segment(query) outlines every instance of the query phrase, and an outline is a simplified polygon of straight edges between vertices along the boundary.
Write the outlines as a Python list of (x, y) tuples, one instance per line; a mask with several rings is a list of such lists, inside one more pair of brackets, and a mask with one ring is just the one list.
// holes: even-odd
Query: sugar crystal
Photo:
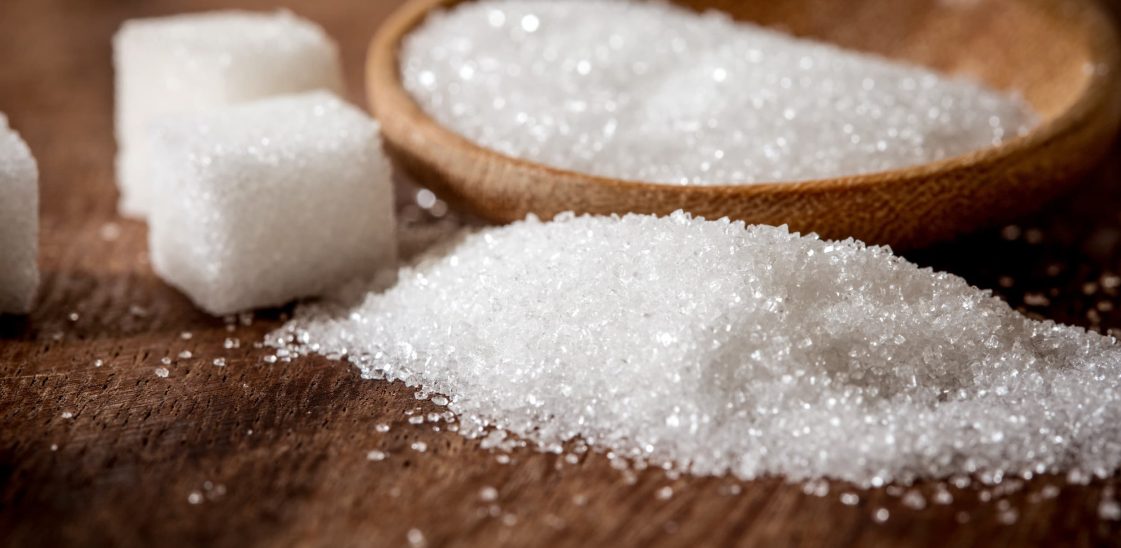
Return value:
[(1100, 502), (1098, 508), (1099, 517), (1104, 520), (1115, 521), (1121, 520), (1121, 504), (1116, 499), (1108, 498), (1103, 498)]
[(479, 497), (481, 501), (487, 502), (491, 502), (495, 501), (498, 497), (498, 492), (496, 488), (490, 486), (486, 486), (480, 490)]
[(876, 523), (885, 523), (890, 518), (890, 513), (888, 509), (884, 508), (879, 508), (873, 513), (873, 518)]
[(408, 530), (406, 535), (409, 545), (415, 548), (419, 548), (427, 545), (423, 532), (416, 528), (412, 528)]

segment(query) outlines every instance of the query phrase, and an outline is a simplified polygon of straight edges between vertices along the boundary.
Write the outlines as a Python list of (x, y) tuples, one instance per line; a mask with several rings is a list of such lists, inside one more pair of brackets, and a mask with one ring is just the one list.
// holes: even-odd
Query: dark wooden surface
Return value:
[[(144, 226), (115, 217), (109, 36), (124, 18), (217, 7), (221, 1), (1, 0), (0, 13), (0, 107), (29, 141), (42, 169), (42, 291), (32, 317), (0, 319), (0, 545), (313, 545), (336, 546), (403, 545), (414, 527), (429, 545), (642, 545), (755, 544), (846, 545), (1048, 544), (1117, 545), (1121, 540), (1121, 522), (1098, 520), (1098, 500), (1113, 481), (1071, 488), (1058, 478), (1036, 478), (1008, 495), (981, 488), (952, 489), (954, 504), (915, 511), (888, 490), (859, 491), (860, 503), (849, 507), (838, 499), (851, 488), (837, 483), (821, 498), (776, 479), (742, 483), (723, 478), (668, 478), (656, 472), (639, 473), (632, 483), (596, 455), (571, 465), (553, 456), (519, 451), (505, 464), (474, 442), (407, 422), (407, 412), (436, 410), (400, 385), (361, 381), (353, 369), (315, 358), (268, 365), (251, 345), (277, 324), (283, 311), (268, 312), (230, 334), (222, 320), (207, 317), (153, 276), (146, 260)], [(911, 259), (959, 274), (1039, 316), (1099, 329), (1121, 328), (1121, 307), (1112, 275), (1121, 273), (1121, 160), (1114, 159), (1073, 195), (1011, 228), (998, 228), (912, 255)], [(341, 43), (352, 99), (362, 103), (361, 68), (368, 39), (394, 2), (380, 0), (326, 1), (283, 2), (325, 26)], [(176, 359), (166, 379), (153, 374), (165, 355)], [(498, 489), (496, 502), (480, 501), (479, 491), (488, 485)], [(366, 460), (373, 448), (391, 454), (382, 463)], [(1048, 485), (1063, 486), (1055, 498), (1040, 497)], [(663, 501), (654, 493), (669, 484), (675, 495)], [(223, 349), (226, 337), (238, 337), (241, 348)], [(891, 513), (883, 524), (871, 518), (882, 507)], [(418, 439), (429, 445), (423, 454), (408, 449)], [(229, 2), (259, 9), (274, 2)], [(224, 369), (211, 364), (215, 357), (228, 358)], [(376, 423), (392, 424), (390, 432), (378, 433)], [(175, 358), (186, 349), (193, 358)]]

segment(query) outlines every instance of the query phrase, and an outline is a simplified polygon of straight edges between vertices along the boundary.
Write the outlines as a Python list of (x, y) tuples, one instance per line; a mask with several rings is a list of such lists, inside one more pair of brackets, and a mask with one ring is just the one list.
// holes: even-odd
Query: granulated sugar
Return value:
[(443, 125), (490, 149), (552, 166), (625, 179), (684, 184), (740, 183), (801, 180), (872, 172), (940, 160), (997, 144), (1026, 132), (1036, 120), (1023, 101), (972, 83), (896, 62), (790, 36), (750, 24), (735, 22), (719, 11), (699, 14), (665, 4), (585, 0), (470, 2), (434, 15), (406, 39), (401, 58), (405, 85), (422, 107)]
[(467, 437), (485, 437), (484, 447), (506, 447), (509, 432), (547, 451), (561, 452), (569, 441), (614, 453), (617, 457), (699, 474), (732, 473), (744, 479), (779, 473), (793, 479), (833, 477), (869, 486), (964, 474), (995, 484), (1007, 477), (1074, 470), (1078, 477), (1109, 475), (1121, 462), (1121, 349), (1112, 338), (1021, 316), (1000, 300), (954, 276), (919, 268), (882, 248), (798, 236), (780, 228), (695, 219), (678, 212), (666, 218), (632, 215), (621, 218), (564, 216), (546, 224), (534, 219), (469, 235), (457, 247), (401, 271), (398, 285), (383, 294), (370, 293), (358, 305), (306, 307), (269, 341), (290, 351), (348, 357), (370, 379), (400, 380), (429, 394), (443, 394)]

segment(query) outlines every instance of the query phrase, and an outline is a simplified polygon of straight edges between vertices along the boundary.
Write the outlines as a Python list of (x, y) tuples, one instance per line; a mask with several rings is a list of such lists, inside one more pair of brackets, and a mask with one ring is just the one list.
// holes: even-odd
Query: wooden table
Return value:
[[(1121, 542), (1121, 523), (1098, 520), (1097, 508), (1104, 484), (1063, 488), (1051, 499), (1039, 495), (1058, 478), (1037, 478), (1016, 492), (985, 502), (982, 488), (952, 489), (956, 501), (916, 512), (886, 490), (863, 492), (835, 483), (826, 497), (810, 495), (777, 479), (742, 483), (723, 478), (670, 480), (656, 472), (640, 473), (632, 484), (597, 455), (571, 465), (554, 456), (519, 451), (505, 464), (473, 441), (406, 422), (408, 413), (436, 409), (399, 384), (362, 381), (354, 369), (315, 358), (268, 365), (252, 344), (278, 324), (283, 310), (259, 314), (255, 323), (229, 332), (222, 320), (207, 317), (155, 277), (147, 264), (144, 225), (116, 217), (113, 178), (111, 35), (122, 19), (231, 5), (265, 9), (275, 2), (54, 0), (2, 0), (0, 9), (0, 107), (24, 135), (38, 159), (42, 175), (42, 288), (36, 312), (28, 319), (0, 319), (0, 545), (304, 545), (353, 546), (406, 544), (412, 528), (429, 544), (513, 545), (884, 544), (1116, 544)], [(997, 293), (1034, 314), (1104, 330), (1121, 325), (1116, 289), (1103, 289), (1121, 269), (1121, 160), (1116, 160), (1073, 196), (1013, 228), (994, 230), (910, 256), (920, 263), (955, 272)], [(395, 2), (384, 0), (308, 1), (283, 3), (324, 25), (341, 43), (352, 100), (363, 103), (361, 68), (368, 38)], [(153, 374), (165, 355), (175, 360), (166, 379)], [(486, 486), (497, 488), (497, 501), (481, 501), (479, 493)], [(373, 448), (392, 454), (382, 463), (366, 460)], [(859, 492), (858, 505), (843, 505), (841, 492)], [(423, 455), (407, 449), (417, 439), (429, 445)], [(675, 494), (663, 501), (655, 493), (668, 484)], [(883, 524), (871, 518), (882, 507), (891, 513)], [(228, 336), (240, 340), (240, 349), (222, 348)], [(211, 365), (214, 357), (227, 357), (226, 368)], [(387, 434), (374, 429), (382, 422), (393, 425)]]

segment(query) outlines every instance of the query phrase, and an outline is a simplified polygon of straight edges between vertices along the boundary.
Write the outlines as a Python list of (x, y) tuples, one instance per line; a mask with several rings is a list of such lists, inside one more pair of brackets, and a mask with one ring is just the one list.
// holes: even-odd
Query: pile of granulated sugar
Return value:
[(800, 180), (874, 172), (940, 160), (997, 144), (1026, 132), (1036, 119), (1020, 99), (924, 69), (790, 36), (734, 20), (718, 12), (699, 14), (663, 3), (580, 0), (548, 1), (486, 1), (466, 3), (432, 16), (405, 40), (401, 58), (405, 86), (425, 110), (443, 125), (484, 146), (506, 154), (558, 167), (611, 177), (667, 183), (702, 184)]
[(552, 222), (529, 220), (468, 235), (460, 244), (400, 272), (398, 286), (347, 309), (303, 308), (294, 321), (268, 339), (288, 352), (345, 356), (369, 378), (399, 380), (435, 395), (460, 417), (460, 433), (470, 437), (488, 436), (491, 443), (511, 433), (545, 451), (564, 451), (568, 442), (610, 452), (621, 459), (704, 475), (730, 473), (745, 479), (778, 473), (794, 480), (829, 476), (868, 486), (969, 473), (990, 484), (1007, 477), (1062, 471), (1081, 478), (1111, 474), (1121, 462), (1121, 347), (1111, 338), (1021, 316), (1000, 300), (954, 276), (917, 267), (882, 248), (799, 236), (781, 228), (697, 219), (679, 212), (670, 216), (560, 217)]

